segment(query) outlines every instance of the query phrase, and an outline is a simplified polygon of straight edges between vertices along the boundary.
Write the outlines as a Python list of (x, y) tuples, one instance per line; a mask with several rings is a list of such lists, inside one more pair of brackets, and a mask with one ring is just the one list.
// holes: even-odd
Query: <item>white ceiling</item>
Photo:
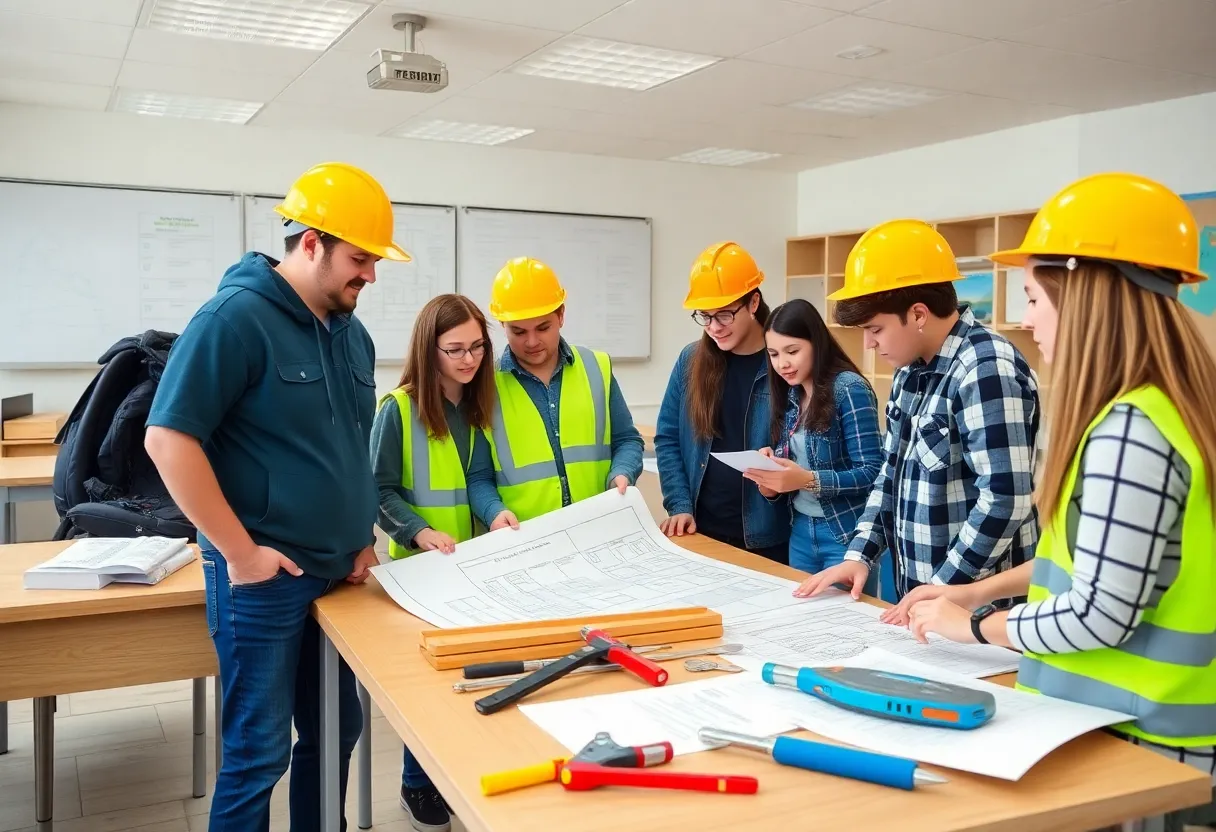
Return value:
[[(781, 154), (748, 166), (763, 169), (796, 170), (1068, 115), (1216, 91), (1216, 0), (379, 0), (324, 53), (164, 32), (141, 27), (141, 6), (155, 0), (0, 0), (0, 101), (105, 111), (123, 88), (263, 102), (250, 126), (321, 127), (375, 136), (430, 119), (531, 128), (535, 131), (504, 146), (660, 160), (708, 146)], [(532, 53), (572, 34), (714, 56), (723, 59), (693, 74), (645, 91), (546, 79), (509, 71)], [(429, 19), (416, 48), (447, 62), (449, 89), (432, 94), (368, 90), (365, 79), (375, 48), (402, 49), (403, 36), (390, 25), (393, 13), (423, 12)], [(935, 101), (864, 118), (787, 106), (813, 95), (868, 82), (909, 85), (938, 91)], [(871, 58), (851, 60), (835, 57), (843, 49), (866, 45), (886, 50)]]

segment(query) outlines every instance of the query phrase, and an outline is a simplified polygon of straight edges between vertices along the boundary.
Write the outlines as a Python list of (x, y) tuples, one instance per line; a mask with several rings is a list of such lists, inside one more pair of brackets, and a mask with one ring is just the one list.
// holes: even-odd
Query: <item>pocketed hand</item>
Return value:
[(242, 557), (225, 556), (229, 580), (232, 585), (246, 585), (269, 581), (277, 575), (281, 569), (296, 577), (303, 574), (302, 570), (291, 560), (273, 548), (264, 546), (258, 546)]

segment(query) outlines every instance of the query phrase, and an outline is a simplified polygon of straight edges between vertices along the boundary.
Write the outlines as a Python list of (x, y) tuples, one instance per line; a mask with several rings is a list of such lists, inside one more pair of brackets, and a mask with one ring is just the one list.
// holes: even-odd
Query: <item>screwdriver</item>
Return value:
[(703, 743), (720, 747), (724, 745), (739, 745), (767, 753), (780, 764), (912, 791), (916, 785), (942, 784), (949, 781), (937, 775), (920, 769), (915, 761), (892, 756), (785, 736), (769, 737), (758, 737), (710, 727), (702, 727), (697, 734)]

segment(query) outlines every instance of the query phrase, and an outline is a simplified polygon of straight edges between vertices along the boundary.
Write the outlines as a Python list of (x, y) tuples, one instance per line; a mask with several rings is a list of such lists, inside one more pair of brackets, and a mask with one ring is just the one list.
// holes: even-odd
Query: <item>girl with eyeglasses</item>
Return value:
[[(473, 537), (475, 520), (487, 527), (519, 524), (496, 494), (489, 444), (483, 432), (489, 428), (495, 393), (493, 357), (486, 319), (475, 303), (460, 294), (445, 294), (428, 301), (416, 318), (403, 374), (398, 386), (382, 398), (372, 427), (371, 452), (379, 494), (378, 526), (390, 537), (389, 554), (396, 560), (429, 549), (451, 554), (457, 544)], [(412, 754), (405, 748), (400, 802), (416, 829), (449, 830), (451, 821), (446, 804)]]
[(759, 288), (765, 277), (749, 253), (735, 242), (722, 242), (709, 247), (696, 259), (690, 274), (690, 288), (684, 306), (704, 329), (701, 339), (683, 349), (672, 372), (658, 416), (654, 440), (664, 507), (669, 516), (660, 525), (668, 536), (698, 533), (784, 564), (788, 562), (790, 515), (788, 494), (767, 500), (754, 483), (745, 481), (741, 473), (718, 461), (710, 453), (760, 449), (768, 445), (771, 411), (763, 328), (769, 312)]

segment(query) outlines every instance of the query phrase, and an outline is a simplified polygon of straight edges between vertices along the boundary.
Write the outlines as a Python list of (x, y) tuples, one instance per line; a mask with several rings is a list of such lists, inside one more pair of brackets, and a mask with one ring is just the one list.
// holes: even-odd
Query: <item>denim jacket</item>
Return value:
[[(810, 469), (816, 473), (818, 486), (814, 491), (833, 534), (840, 543), (847, 543), (854, 533), (884, 459), (877, 417), (877, 401), (873, 390), (859, 374), (843, 372), (837, 375), (834, 384), (834, 410), (827, 429), (820, 431), (804, 430)], [(785, 425), (781, 442), (773, 449), (776, 455), (793, 459), (790, 444), (799, 412), (799, 388), (791, 386), (785, 414)]]
[[(670, 515), (683, 514), (695, 515), (695, 506), (709, 456), (712, 439), (697, 437), (690, 420), (686, 416), (686, 389), (696, 342), (683, 349), (672, 371), (658, 415), (654, 442), (665, 509)], [(744, 543), (750, 549), (776, 546), (788, 541), (791, 522), (789, 500), (785, 496), (770, 502), (763, 497), (754, 483), (744, 480), (743, 515)], [(766, 369), (762, 369), (753, 383), (745, 420), (748, 447), (757, 450), (769, 445), (770, 400)]]

